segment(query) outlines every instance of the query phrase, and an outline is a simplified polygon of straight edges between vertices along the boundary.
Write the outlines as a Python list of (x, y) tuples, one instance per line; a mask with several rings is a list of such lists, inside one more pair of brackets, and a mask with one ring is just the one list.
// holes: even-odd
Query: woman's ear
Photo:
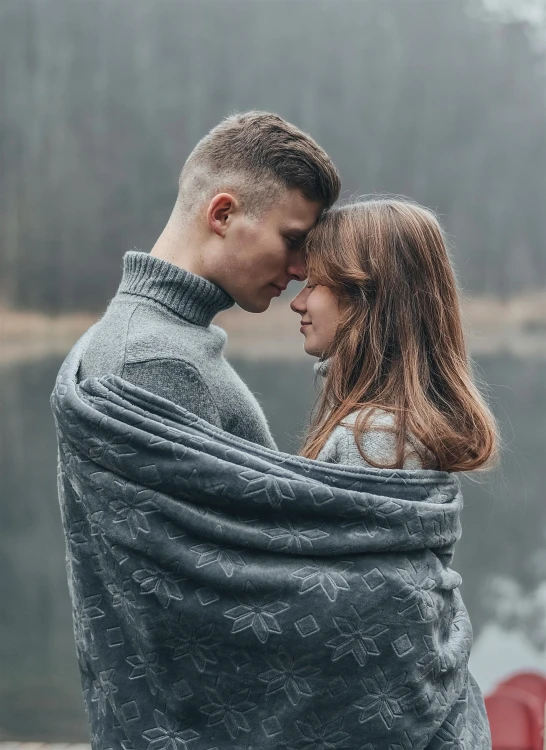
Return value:
[(233, 195), (226, 193), (221, 193), (214, 196), (210, 202), (207, 211), (207, 221), (209, 226), (214, 233), (219, 236), (224, 237), (229, 222), (231, 217), (238, 207), (237, 199)]

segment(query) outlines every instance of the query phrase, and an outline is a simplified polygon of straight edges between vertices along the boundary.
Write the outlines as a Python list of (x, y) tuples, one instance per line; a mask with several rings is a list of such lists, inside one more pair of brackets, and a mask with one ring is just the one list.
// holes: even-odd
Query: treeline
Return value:
[(464, 288), (472, 294), (507, 295), (546, 283), (546, 98), (543, 62), (531, 45), (524, 25), (478, 20), (467, 0), (88, 0), (2, 0), (0, 12), (0, 304), (47, 311), (100, 310), (117, 286), (123, 252), (134, 247), (148, 249), (164, 225), (173, 204), (179, 170), (195, 142), (227, 113), (254, 108), (273, 110), (311, 132), (336, 160), (344, 181), (344, 194), (383, 192), (407, 194), (438, 210), (454, 246), (454, 258)]

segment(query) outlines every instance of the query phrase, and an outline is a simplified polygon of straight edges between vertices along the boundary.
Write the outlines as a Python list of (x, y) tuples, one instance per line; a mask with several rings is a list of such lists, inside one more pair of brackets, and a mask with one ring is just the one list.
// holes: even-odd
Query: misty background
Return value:
[[(501, 467), (493, 473), (464, 478), (463, 534), (453, 565), (463, 576), (463, 595), (474, 626), (473, 672), (485, 692), (514, 668), (546, 669), (546, 509), (543, 477), (546, 451), (546, 0), (0, 0), (0, 571), (0, 740), (87, 741), (64, 561), (64, 542), (56, 492), (56, 446), (49, 397), (59, 365), (72, 343), (99, 316), (119, 285), (123, 253), (132, 248), (148, 251), (163, 228), (175, 200), (179, 171), (195, 143), (227, 114), (248, 109), (272, 110), (312, 134), (334, 159), (343, 179), (343, 199), (370, 193), (405, 194), (437, 211), (449, 238), (452, 258), (463, 292), (465, 317), (475, 372), (500, 425), (504, 444)], [(296, 451), (315, 397), (311, 359), (304, 354), (296, 317), (287, 307), (298, 288), (294, 285), (260, 317), (231, 309), (216, 319), (229, 333), (228, 357), (261, 401), (281, 450)]]

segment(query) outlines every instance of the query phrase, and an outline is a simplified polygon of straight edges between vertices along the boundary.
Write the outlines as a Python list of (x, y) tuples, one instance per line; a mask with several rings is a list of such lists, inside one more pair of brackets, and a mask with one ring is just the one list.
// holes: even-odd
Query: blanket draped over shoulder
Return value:
[(490, 737), (482, 696), (467, 667), (472, 638), (471, 625), (459, 591), (461, 577), (449, 567), (460, 531), (461, 492), (457, 476), (445, 472), (351, 469), (276, 452), (233, 437), (171, 403), (115, 376), (76, 380), (85, 336), (73, 349), (62, 366), (52, 396), (59, 446), (59, 490), (77, 654), (93, 750), (456, 750), (490, 750)]

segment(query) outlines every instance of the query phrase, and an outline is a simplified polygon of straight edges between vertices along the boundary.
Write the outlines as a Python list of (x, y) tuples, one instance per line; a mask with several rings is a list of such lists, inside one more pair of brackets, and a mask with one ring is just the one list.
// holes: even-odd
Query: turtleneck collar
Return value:
[(325, 378), (328, 373), (328, 371), (330, 364), (330, 359), (320, 359), (313, 365), (314, 375), (320, 377)]
[(127, 251), (124, 256), (123, 274), (118, 293), (136, 295), (148, 298), (164, 306), (188, 322), (205, 327), (209, 325), (216, 314), (235, 305), (233, 298), (220, 288), (204, 278), (156, 257), (140, 251)]

